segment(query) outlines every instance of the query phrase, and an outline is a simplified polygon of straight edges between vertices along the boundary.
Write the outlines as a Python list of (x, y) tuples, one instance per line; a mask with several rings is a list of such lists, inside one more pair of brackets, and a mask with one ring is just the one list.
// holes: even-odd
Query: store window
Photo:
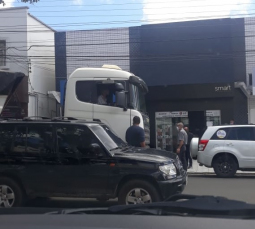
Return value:
[(176, 124), (180, 122), (182, 122), (185, 126), (189, 124), (188, 116), (188, 112), (186, 111), (176, 111), (174, 112), (156, 112), (156, 144), (158, 149), (163, 149), (169, 151), (175, 152), (177, 145), (177, 128)]
[(221, 111), (219, 110), (207, 110), (206, 113), (206, 124), (207, 128), (209, 126), (216, 126), (221, 125)]

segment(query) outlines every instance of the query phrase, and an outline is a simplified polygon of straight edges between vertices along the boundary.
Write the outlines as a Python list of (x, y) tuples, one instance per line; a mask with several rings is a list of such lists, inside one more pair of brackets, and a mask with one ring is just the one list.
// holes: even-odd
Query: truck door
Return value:
[[(103, 105), (98, 103), (100, 102), (98, 100), (94, 105), (93, 119), (98, 120), (99, 120), (107, 125), (120, 137), (125, 141), (125, 133), (127, 129), (130, 125), (130, 110), (124, 111), (124, 109), (115, 106), (115, 100), (114, 102), (115, 97), (114, 84), (107, 84), (105, 85), (100, 82), (102, 81), (97, 81), (97, 97), (101, 96), (103, 90), (108, 90), (107, 100), (107, 104)], [(124, 80), (119, 82), (125, 84)], [(125, 86), (124, 84), (124, 88), (126, 88)]]
[[(66, 92), (65, 109), (65, 116), (68, 117), (73, 117), (81, 119), (92, 120), (93, 118), (93, 103), (95, 103), (97, 99), (96, 92), (95, 82), (92, 80), (77, 80), (73, 79), (72, 78), (73, 82), (69, 82), (69, 88), (68, 87)], [(74, 87), (74, 90), (72, 91), (67, 90)]]

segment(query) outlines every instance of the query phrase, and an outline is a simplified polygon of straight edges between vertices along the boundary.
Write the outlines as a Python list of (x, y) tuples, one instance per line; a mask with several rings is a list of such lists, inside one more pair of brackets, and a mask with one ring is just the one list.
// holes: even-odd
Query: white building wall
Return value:
[(0, 70), (8, 70), (16, 72), (22, 72), (27, 75), (28, 71), (27, 56), (27, 31), (26, 33), (27, 25), (27, 14), (28, 8), (24, 7), (25, 8), (5, 8), (0, 10), (0, 19), (1, 23), (0, 36), (0, 40), (6, 40), (6, 66), (0, 66)]
[(105, 64), (117, 65), (124, 70), (128, 71), (130, 70), (129, 51), (129, 28), (121, 28), (117, 29), (105, 29), (99, 30), (77, 31), (66, 32), (66, 44), (67, 66), (67, 77), (76, 69), (80, 67), (101, 67)]
[(31, 67), (31, 71), (29, 73), (29, 103), (28, 108), (29, 112), (29, 116), (33, 116), (56, 117), (56, 103), (53, 97), (48, 95), (48, 91), (55, 91), (55, 59), (54, 36), (54, 31), (53, 31), (30, 15), (27, 15), (27, 29), (28, 33), (27, 37), (28, 45), (28, 52), (29, 62)]

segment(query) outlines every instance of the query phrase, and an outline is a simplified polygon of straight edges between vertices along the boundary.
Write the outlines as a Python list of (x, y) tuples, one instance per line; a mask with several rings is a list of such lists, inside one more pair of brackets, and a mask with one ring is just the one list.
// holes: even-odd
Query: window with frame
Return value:
[(10, 125), (2, 124), (0, 128), (0, 154), (6, 154), (10, 153), (13, 149), (13, 139), (14, 135), (15, 125)]
[[(105, 84), (100, 81), (77, 81), (76, 84), (76, 95), (78, 100), (82, 102), (97, 104), (102, 105), (115, 106), (116, 101), (115, 88), (115, 84), (113, 83), (109, 84)], [(101, 103), (100, 104), (100, 100), (102, 103), (102, 98), (100, 99), (100, 98), (105, 92), (107, 90), (105, 104)], [(115, 81), (115, 83), (122, 83), (124, 88), (126, 89), (126, 82), (124, 81)]]
[(4, 40), (0, 40), (0, 66), (6, 66), (6, 41)]
[(76, 84), (76, 95), (78, 100), (83, 102), (92, 103), (96, 103), (97, 99), (97, 94), (95, 81), (77, 81)]
[(53, 137), (52, 130), (52, 126), (50, 125), (28, 125), (27, 130), (27, 153), (42, 154), (50, 154), (52, 153), (53, 145), (53, 140), (52, 142)]
[(100, 145), (100, 143), (96, 136), (95, 136), (89, 128), (85, 126), (68, 125), (64, 125), (56, 128), (57, 141), (57, 145), (59, 156), (67, 162), (78, 162), (81, 158), (88, 157), (95, 157), (95, 156), (91, 150), (91, 144), (92, 144), (96, 143)]
[(230, 132), (227, 139), (229, 140), (233, 140), (248, 141), (254, 141), (255, 139), (254, 132), (254, 128), (252, 127), (238, 127), (234, 128), (230, 128)]

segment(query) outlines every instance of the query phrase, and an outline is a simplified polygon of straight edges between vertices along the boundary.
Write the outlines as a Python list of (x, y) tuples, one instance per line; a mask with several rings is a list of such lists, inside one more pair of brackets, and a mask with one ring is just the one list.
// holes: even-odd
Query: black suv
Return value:
[(119, 203), (124, 204), (149, 203), (166, 199), (174, 194), (182, 192), (186, 184), (186, 174), (175, 154), (169, 152), (152, 149), (145, 149), (130, 147), (112, 132), (106, 125), (96, 122), (88, 122), (80, 120), (59, 119), (51, 120), (38, 120), (27, 119), (23, 120), (0, 121), (0, 207), (21, 206), (28, 197), (73, 197), (96, 198), (100, 200), (105, 200), (118, 197)]

